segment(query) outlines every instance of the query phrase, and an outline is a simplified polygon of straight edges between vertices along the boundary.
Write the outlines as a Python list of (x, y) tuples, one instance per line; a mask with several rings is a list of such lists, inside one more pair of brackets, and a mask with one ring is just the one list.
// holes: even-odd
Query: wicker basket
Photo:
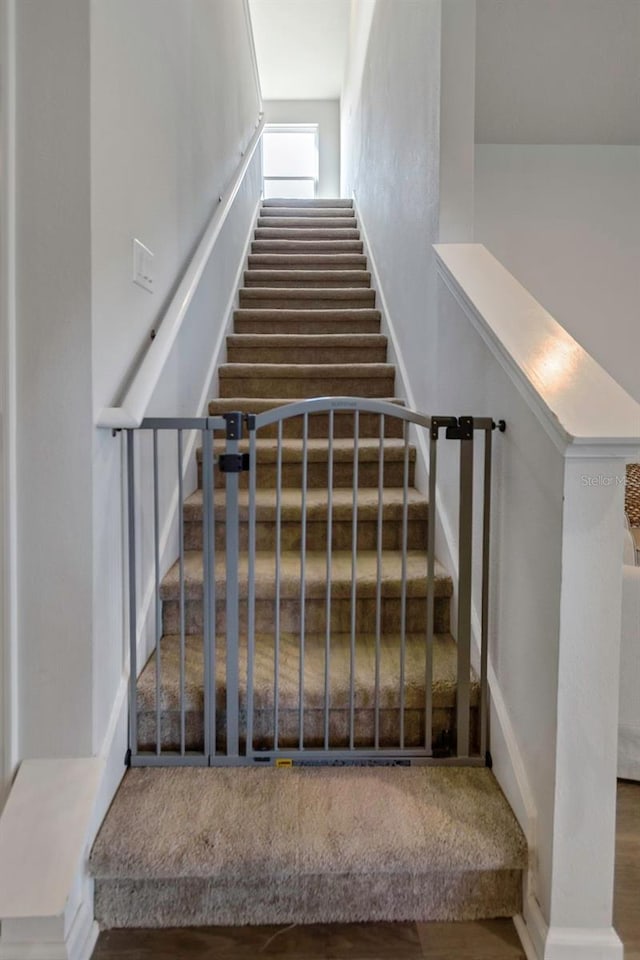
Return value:
[(627, 479), (625, 493), (625, 509), (632, 526), (640, 527), (640, 464), (627, 465)]

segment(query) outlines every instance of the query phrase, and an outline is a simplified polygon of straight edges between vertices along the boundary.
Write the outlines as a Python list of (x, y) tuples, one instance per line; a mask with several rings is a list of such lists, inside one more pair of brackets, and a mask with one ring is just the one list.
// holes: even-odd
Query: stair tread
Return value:
[[(300, 551), (282, 551), (280, 559), (281, 599), (300, 599)], [(308, 600), (317, 597), (324, 597), (326, 592), (326, 550), (306, 552), (306, 595)], [(427, 557), (425, 551), (411, 550), (406, 553), (407, 597), (426, 596), (427, 578)], [(371, 597), (376, 595), (377, 581), (377, 553), (372, 551), (358, 551), (356, 561), (357, 597)], [(351, 596), (352, 574), (352, 551), (334, 551), (332, 553), (332, 595), (334, 599)], [(381, 560), (382, 596), (400, 596), (403, 557), (400, 551), (383, 550)], [(257, 551), (255, 557), (255, 576), (256, 598), (273, 598), (275, 584), (274, 551)], [(201, 551), (184, 551), (185, 595), (187, 599), (201, 597), (203, 580), (203, 556)], [(178, 599), (180, 586), (179, 561), (176, 561), (161, 581), (160, 594), (162, 600)], [(452, 596), (452, 580), (436, 559), (435, 564), (435, 597)], [(216, 586), (218, 598), (225, 595), (226, 571), (224, 555), (218, 551), (216, 558)], [(247, 554), (241, 551), (238, 576), (241, 597), (246, 596), (247, 578)]]
[[(303, 398), (298, 399), (278, 398), (266, 398), (237, 397), (233, 398), (214, 398), (209, 401), (209, 414), (214, 416), (217, 410), (246, 412), (251, 413), (258, 413), (273, 409), (280, 406), (302, 402)], [(404, 400), (396, 397), (377, 398), (381, 401), (404, 407), (406, 405)], [(338, 409), (334, 411), (334, 415), (349, 415), (351, 411)]]
[(251, 247), (252, 253), (269, 252), (275, 252), (286, 253), (290, 252), (317, 253), (362, 253), (364, 244), (358, 237), (341, 239), (336, 237), (325, 239), (321, 238), (289, 238), (276, 236), (275, 238), (257, 238), (252, 241)]
[(302, 217), (307, 218), (344, 218), (349, 219), (354, 217), (354, 212), (352, 207), (328, 206), (322, 206), (306, 207), (298, 205), (294, 206), (275, 205), (267, 206), (263, 204), (260, 211), (260, 217), (294, 217), (298, 218)]
[(360, 240), (360, 233), (357, 228), (333, 227), (288, 227), (271, 225), (267, 227), (257, 227), (255, 231), (255, 240), (265, 239), (318, 240)]
[(356, 287), (343, 287), (339, 288), (321, 287), (300, 288), (296, 287), (285, 287), (277, 288), (256, 286), (254, 287), (241, 287), (239, 292), (242, 296), (256, 298), (263, 296), (272, 297), (276, 296), (283, 297), (289, 296), (298, 298), (311, 299), (315, 297), (327, 299), (340, 299), (351, 298), (355, 300), (368, 300), (375, 296), (375, 291), (370, 288)]
[(340, 323), (344, 323), (349, 320), (369, 319), (379, 321), (381, 317), (381, 312), (374, 308), (325, 308), (321, 310), (305, 308), (281, 308), (283, 309), (251, 307), (252, 308), (239, 308), (234, 311), (234, 319), (255, 319), (267, 322), (276, 320), (295, 321), (301, 321), (308, 320), (312, 321), (325, 320)]
[(315, 208), (337, 207), (353, 209), (353, 201), (348, 198), (280, 198), (276, 197), (263, 200), (262, 207), (294, 207)]
[[(435, 634), (433, 648), (432, 686), (433, 706), (437, 709), (452, 709), (456, 702), (457, 670), (457, 646), (451, 634)], [(280, 636), (279, 709), (296, 711), (299, 705), (300, 634), (282, 631)], [(405, 710), (423, 710), (425, 702), (425, 633), (406, 633), (405, 640)], [(359, 632), (356, 637), (354, 700), (356, 710), (373, 710), (375, 705), (373, 694), (375, 680), (376, 634)], [(381, 710), (398, 710), (401, 637), (399, 633), (384, 633), (380, 641), (379, 703)], [(333, 632), (330, 641), (330, 667), (331, 711), (349, 709), (351, 634)], [(305, 708), (310, 711), (322, 710), (324, 705), (324, 670), (326, 635), (307, 632), (305, 636)], [(265, 710), (273, 707), (274, 634), (257, 631), (255, 637), (254, 689), (256, 710)], [(171, 634), (161, 638), (161, 711), (180, 710), (180, 636)], [(202, 636), (190, 635), (185, 640), (185, 710), (202, 711), (204, 703), (203, 673), (204, 663)], [(138, 712), (156, 710), (156, 655), (154, 651), (138, 681)], [(220, 637), (216, 657), (216, 692), (222, 705), (226, 692), (226, 650), (224, 642)], [(247, 638), (243, 634), (240, 638), (240, 710), (246, 709), (246, 684)], [(470, 677), (472, 707), (478, 707), (480, 692), (479, 680), (473, 673)]]
[[(304, 440), (297, 438), (283, 437), (281, 444), (276, 438), (257, 436), (256, 443), (256, 455), (260, 464), (276, 462), (280, 448), (283, 463), (303, 462)], [(326, 438), (309, 438), (306, 443), (308, 463), (328, 461), (329, 446)], [(359, 462), (379, 462), (379, 438), (361, 437), (358, 444)], [(354, 458), (354, 444), (352, 439), (335, 438), (332, 445), (334, 464), (345, 462), (351, 463)], [(385, 463), (404, 459), (404, 441), (400, 438), (389, 437), (384, 440), (383, 450)], [(416, 457), (415, 445), (409, 444), (407, 452), (409, 463), (415, 462)], [(249, 441), (243, 438), (238, 445), (238, 449), (244, 452), (249, 451)], [(213, 444), (216, 451), (224, 449), (225, 440), (221, 438)], [(198, 447), (196, 453), (198, 460), (202, 460), (202, 448)]]
[(370, 273), (365, 270), (331, 270), (275, 269), (265, 270), (252, 267), (244, 272), (245, 282), (261, 280), (266, 283), (277, 281), (296, 283), (303, 282), (327, 284), (334, 282), (342, 285), (341, 290), (345, 287), (347, 281), (351, 281), (358, 285), (369, 284), (371, 277)]
[[(281, 490), (280, 506), (282, 522), (301, 519), (302, 491), (297, 488), (285, 488)], [(323, 488), (306, 490), (307, 522), (321, 521), (326, 523), (327, 507), (327, 491)], [(353, 493), (352, 488), (335, 488), (332, 495), (333, 503), (333, 520), (352, 519)], [(369, 488), (360, 488), (357, 492), (358, 515), (363, 520), (376, 518), (378, 510), (378, 490)], [(256, 514), (258, 520), (276, 518), (276, 489), (256, 489)], [(428, 516), (428, 504), (423, 494), (413, 487), (407, 490), (407, 506), (409, 520), (418, 517), (426, 520)], [(194, 522), (203, 519), (203, 491), (199, 488), (184, 501), (184, 513), (186, 522)], [(383, 491), (383, 505), (385, 516), (391, 512), (394, 516), (403, 507), (403, 488), (386, 487)], [(249, 490), (241, 489), (239, 493), (239, 520), (247, 521)], [(219, 510), (226, 503), (225, 490), (215, 490), (214, 504)], [(217, 522), (223, 522), (219, 513)]]
[(369, 346), (377, 347), (387, 345), (387, 337), (381, 334), (340, 333), (330, 334), (265, 334), (232, 334), (227, 337), (227, 345), (250, 346), (254, 345), (258, 347), (267, 346), (288, 348), (297, 346), (316, 347), (322, 346), (333, 347), (338, 350), (342, 347), (353, 346), (365, 348)]
[(393, 877), (406, 871), (415, 876), (443, 872), (524, 869), (527, 861), (524, 837), (492, 773), (484, 768), (399, 768), (293, 769), (284, 773), (274, 769), (130, 770), (126, 775), (91, 853), (90, 868), (95, 878), (198, 878), (237, 879), (240, 873), (265, 886), (269, 876), (295, 883), (295, 876), (361, 874)]
[(326, 364), (231, 363), (221, 364), (219, 368), (219, 375), (221, 379), (230, 378), (251, 378), (255, 379), (260, 377), (290, 379), (301, 378), (357, 378), (361, 377), (370, 378), (387, 378), (395, 375), (395, 365), (386, 363), (375, 362), (373, 363), (351, 363), (338, 365), (328, 373)]
[(341, 216), (336, 218), (304, 216), (299, 218), (294, 215), (282, 217), (259, 215), (257, 223), (258, 228), (294, 228), (313, 229), (317, 228), (325, 230), (340, 229), (356, 229), (357, 224), (354, 216), (347, 217)]
[(276, 253), (250, 254), (248, 258), (249, 269), (304, 269), (314, 264), (317, 268), (362, 270), (366, 268), (367, 258), (364, 254), (352, 253), (295, 253)]

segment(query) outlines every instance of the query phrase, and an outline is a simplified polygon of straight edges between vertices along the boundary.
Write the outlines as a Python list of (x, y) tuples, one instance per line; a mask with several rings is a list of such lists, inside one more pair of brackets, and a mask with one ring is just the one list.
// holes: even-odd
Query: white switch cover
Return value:
[(143, 244), (139, 240), (133, 239), (133, 281), (140, 286), (149, 292), (154, 292), (154, 287), (153, 266), (154, 254)]

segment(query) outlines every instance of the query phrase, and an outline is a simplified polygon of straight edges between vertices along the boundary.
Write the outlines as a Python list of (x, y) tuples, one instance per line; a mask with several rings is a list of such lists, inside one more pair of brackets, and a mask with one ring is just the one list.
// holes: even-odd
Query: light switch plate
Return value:
[(139, 240), (133, 239), (133, 282), (149, 292), (154, 292), (154, 285), (153, 266), (154, 254), (143, 244)]

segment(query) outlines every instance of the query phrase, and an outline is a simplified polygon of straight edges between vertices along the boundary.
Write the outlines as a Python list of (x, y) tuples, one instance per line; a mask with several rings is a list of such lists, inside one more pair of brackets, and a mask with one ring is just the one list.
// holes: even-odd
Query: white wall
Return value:
[[(260, 107), (251, 56), (251, 40), (243, 4), (216, 0), (191, 0), (177, 4), (171, 0), (101, 0), (93, 5), (91, 84), (92, 148), (92, 246), (93, 390), (94, 413), (115, 401), (134, 359), (145, 347), (206, 224), (229, 182), (254, 131)], [(261, 187), (258, 154), (238, 197), (150, 408), (151, 415), (199, 415), (208, 394), (211, 360), (224, 325), (238, 267)], [(123, 670), (123, 564), (120, 442), (107, 431), (96, 431), (93, 438), (94, 490), (94, 746), (97, 750), (104, 739)], [(155, 292), (151, 295), (131, 282), (131, 240), (135, 236), (154, 252)], [(168, 509), (178, 476), (173, 461), (171, 478), (166, 477), (164, 505)], [(144, 593), (145, 575), (138, 586)]]
[[(251, 57), (251, 42), (244, 4), (216, 0), (138, 0), (60, 0), (55, 4), (30, 2), (17, 4), (17, 337), (16, 351), (18, 447), (19, 724), (21, 757), (98, 754), (115, 730), (124, 670), (123, 565), (120, 440), (93, 427), (96, 412), (116, 401), (132, 364), (161, 315), (181, 273), (255, 129), (261, 104)], [(237, 199), (154, 399), (152, 412), (200, 413), (206, 396), (212, 356), (226, 322), (236, 276), (260, 190), (259, 153)], [(132, 284), (131, 240), (136, 235), (155, 252), (156, 291), (152, 296)]]
[(91, 237), (89, 65), (90, 61), (90, 5), (84, 0), (61, 0), (57, 4), (17, 3), (17, 239), (17, 338), (16, 351), (18, 446), (18, 584), (20, 753), (22, 757), (90, 754), (92, 750), (92, 536)]
[(340, 196), (340, 104), (338, 100), (264, 100), (265, 119), (267, 123), (317, 123), (319, 127), (319, 173), (318, 196), (325, 198), (335, 198)]
[(640, 147), (479, 145), (476, 150), (475, 238), (484, 243), (584, 347), (636, 398), (640, 401), (640, 197)]
[(343, 191), (347, 196), (353, 191), (367, 230), (371, 250), (377, 263), (390, 314), (406, 364), (416, 403), (428, 411), (434, 398), (431, 362), (435, 287), (432, 244), (438, 236), (440, 53), (440, 0), (405, 0), (401, 3), (378, 0), (369, 22), (370, 8), (354, 18), (354, 28), (362, 32), (351, 36), (354, 65), (348, 64), (342, 101)]
[(440, 162), (440, 189), (439, 238), (441, 242), (465, 242), (473, 239), (474, 205), (475, 84), (476, 28), (476, 12), (477, 0), (446, 0), (442, 7), (441, 52)]
[(640, 44), (640, 4), (634, 0), (478, 0), (477, 110), (477, 142), (484, 143), (640, 144), (640, 72), (637, 67)]

